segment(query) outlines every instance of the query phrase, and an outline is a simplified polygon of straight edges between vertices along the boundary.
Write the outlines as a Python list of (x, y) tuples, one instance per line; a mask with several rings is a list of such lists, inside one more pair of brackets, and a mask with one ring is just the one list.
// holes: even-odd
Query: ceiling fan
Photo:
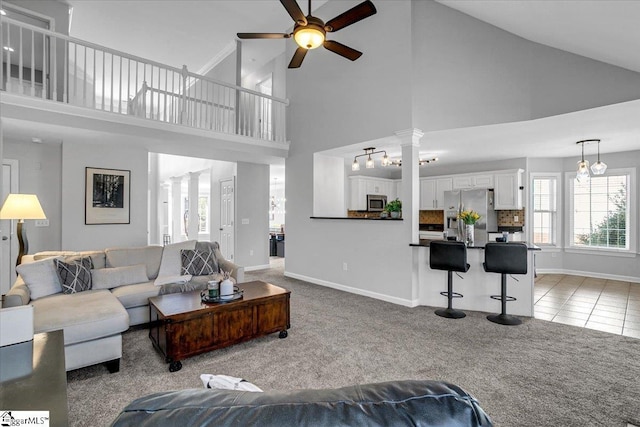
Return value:
[(326, 33), (338, 31), (363, 19), (375, 14), (377, 10), (371, 1), (367, 0), (339, 15), (325, 23), (320, 19), (311, 15), (311, 0), (309, 0), (309, 13), (306, 17), (295, 0), (279, 0), (296, 23), (292, 33), (236, 33), (239, 39), (268, 39), (293, 38), (299, 46), (293, 56), (288, 68), (299, 68), (308, 50), (317, 48), (321, 45), (327, 49), (352, 61), (358, 59), (363, 53), (333, 40), (326, 40)]

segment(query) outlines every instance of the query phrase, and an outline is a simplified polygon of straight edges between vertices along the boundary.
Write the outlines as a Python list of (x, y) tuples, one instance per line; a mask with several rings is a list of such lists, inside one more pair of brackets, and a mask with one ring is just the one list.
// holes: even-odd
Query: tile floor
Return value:
[(640, 339), (640, 284), (611, 280), (559, 274), (546, 274), (536, 277), (534, 289), (534, 314), (535, 318), (629, 336)]

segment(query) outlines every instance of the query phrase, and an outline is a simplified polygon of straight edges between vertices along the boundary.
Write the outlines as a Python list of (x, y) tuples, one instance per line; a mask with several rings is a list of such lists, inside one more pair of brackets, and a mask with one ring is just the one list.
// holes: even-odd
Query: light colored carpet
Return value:
[(458, 385), (475, 396), (497, 426), (626, 426), (628, 422), (640, 425), (640, 340), (628, 337), (528, 318), (523, 325), (511, 327), (493, 324), (485, 319), (486, 313), (467, 312), (467, 318), (456, 320), (440, 318), (428, 307), (408, 308), (283, 277), (282, 266), (274, 269), (247, 273), (246, 280), (264, 280), (291, 289), (291, 328), (287, 339), (279, 339), (277, 334), (184, 360), (181, 372), (169, 373), (167, 365), (153, 347), (144, 328), (124, 333), (123, 354), (120, 372), (112, 375), (101, 365), (68, 372), (68, 393), (71, 423), (75, 426), (93, 426), (108, 425), (125, 405), (137, 397), (160, 391), (202, 387), (199, 374), (225, 374), (245, 378), (263, 389), (326, 388), (399, 379), (425, 379), (444, 380)]

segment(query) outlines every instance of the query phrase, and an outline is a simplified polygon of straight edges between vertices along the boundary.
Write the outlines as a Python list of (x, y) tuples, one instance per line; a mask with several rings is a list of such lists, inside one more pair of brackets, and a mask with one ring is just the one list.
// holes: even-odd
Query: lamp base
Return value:
[(24, 227), (24, 220), (19, 220), (17, 224), (17, 234), (19, 245), (19, 249), (17, 258), (16, 262), (16, 266), (21, 265), (22, 257), (28, 253), (28, 242), (26, 233), (26, 229)]

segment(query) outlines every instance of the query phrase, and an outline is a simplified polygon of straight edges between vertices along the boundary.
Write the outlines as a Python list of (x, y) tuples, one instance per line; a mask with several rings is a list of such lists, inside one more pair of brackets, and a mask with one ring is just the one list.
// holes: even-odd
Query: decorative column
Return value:
[(200, 172), (189, 172), (188, 192), (189, 202), (187, 236), (188, 240), (198, 240), (199, 220), (198, 210), (199, 188), (199, 180)]
[(418, 251), (413, 248), (409, 247), (409, 243), (417, 243), (419, 240), (419, 215), (420, 191), (419, 168), (419, 156), (420, 140), (424, 134), (420, 129), (407, 129), (409, 130), (399, 131), (395, 133), (400, 140), (400, 144), (402, 148), (402, 187), (401, 194), (402, 206), (403, 228), (402, 238), (411, 254), (408, 258), (407, 268), (411, 270), (411, 298), (414, 302), (418, 300), (419, 280), (419, 262)]
[(419, 234), (419, 204), (420, 200), (419, 163), (419, 154), (420, 140), (424, 133), (418, 129), (409, 129), (407, 130), (395, 132), (396, 136), (400, 139), (400, 144), (402, 148), (402, 189), (401, 193), (402, 209), (402, 216), (406, 225), (405, 230), (405, 238), (408, 243), (412, 242), (417, 243)]
[(170, 234), (171, 236), (171, 242), (174, 243), (182, 241), (182, 218), (181, 209), (182, 191), (181, 187), (182, 183), (182, 177), (171, 177), (171, 196), (169, 213), (171, 228)]

